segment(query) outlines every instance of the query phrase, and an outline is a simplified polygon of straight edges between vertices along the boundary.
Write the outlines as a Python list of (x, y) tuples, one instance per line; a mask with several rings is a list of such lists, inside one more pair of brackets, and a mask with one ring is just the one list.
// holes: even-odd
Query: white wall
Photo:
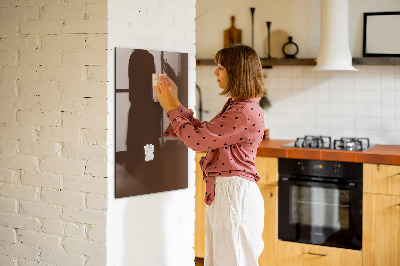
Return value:
[[(293, 37), (293, 41), (298, 44), (299, 48), (298, 58), (313, 58), (317, 56), (318, 52), (320, 33), (320, 0), (282, 0), (278, 1), (270, 0), (203, 0), (198, 2), (197, 6), (196, 29), (196, 40), (197, 58), (213, 58), (216, 51), (222, 48), (223, 44), (223, 30), (230, 28), (230, 16), (234, 15), (236, 18), (235, 26), (242, 30), (242, 41), (244, 44), (251, 45), (251, 18), (250, 7), (255, 7), (254, 24), (254, 47), (260, 57), (266, 57), (266, 54), (264, 42), (267, 35), (266, 21), (271, 21), (271, 31), (283, 30)], [(363, 12), (400, 11), (400, 2), (397, 0), (349, 0), (349, 37), (350, 47), (353, 57), (362, 57), (362, 52)]]
[(194, 152), (189, 150), (188, 162), (181, 162), (189, 164), (188, 177), (189, 188), (185, 189), (118, 199), (114, 199), (114, 151), (115, 147), (114, 138), (114, 108), (115, 94), (114, 57), (115, 47), (136, 48), (177, 52), (184, 52), (189, 54), (189, 108), (194, 109), (195, 101), (194, 91), (195, 87), (195, 0), (178, 0), (124, 1), (108, 1), (109, 20), (108, 29), (109, 36), (108, 41), (108, 107), (109, 113), (107, 121), (109, 130), (108, 139), (108, 169), (109, 183), (108, 242), (108, 265), (137, 265), (150, 266), (169, 265), (194, 265), (194, 223), (195, 169)]
[[(235, 27), (242, 30), (242, 43), (251, 45), (251, 18), (250, 7), (255, 7), (254, 20), (254, 48), (261, 58), (266, 56), (264, 45), (267, 33), (266, 21), (271, 21), (271, 31), (280, 29), (286, 31), (300, 47), (299, 52), (299, 57), (311, 57), (319, 42), (319, 0), (283, 0), (279, 1), (265, 0), (223, 0), (219, 1), (207, 0), (203, 0), (197, 4), (196, 33), (196, 40), (197, 58), (213, 58), (215, 52), (223, 47), (223, 31), (229, 28), (231, 23), (230, 18), (233, 14), (235, 17)], [(318, 42), (314, 43), (312, 40), (317, 38)]]
[[(292, 139), (308, 134), (325, 134), (335, 138), (344, 137), (369, 137), (373, 143), (388, 144), (400, 144), (400, 66), (364, 66), (356, 66), (360, 72), (335, 71), (331, 72), (313, 72), (310, 66), (276, 66), (264, 72), (267, 77), (266, 84), (272, 107), (265, 112), (266, 127), (270, 129), (271, 137), (277, 139)], [(214, 53), (222, 47), (222, 30), (229, 27), (229, 16), (233, 14), (242, 14), (237, 18), (238, 28), (248, 29), (243, 42), (250, 45), (250, 6), (256, 6), (256, 17), (265, 29), (264, 34), (261, 30), (255, 31), (255, 48), (261, 57), (265, 57), (262, 42), (266, 35), (265, 20), (271, 20), (273, 29), (279, 28), (292, 33), (300, 49), (298, 57), (317, 57), (319, 42), (319, 1), (294, 1), (290, 0), (280, 1), (252, 1), (221, 1), (219, 9), (213, 1), (202, 1), (197, 4), (197, 53), (199, 58), (213, 58)], [(362, 56), (362, 12), (385, 11), (400, 10), (400, 2), (391, 0), (373, 1), (349, 0), (349, 39), (353, 57)], [(203, 102), (203, 109), (208, 110), (210, 114), (203, 114), (203, 120), (210, 120), (222, 107), (227, 98), (217, 95), (220, 90), (213, 75), (214, 66), (198, 66), (196, 83), (202, 88)], [(266, 16), (257, 16), (264, 11)]]
[(107, 68), (107, 22), (107, 8), (104, 1), (93, 0), (81, 1), (25, 1), (1, 0), (0, 5), (0, 190), (0, 265), (105, 265), (106, 255), (106, 215), (107, 211), (106, 144), (106, 76), (97, 75)]

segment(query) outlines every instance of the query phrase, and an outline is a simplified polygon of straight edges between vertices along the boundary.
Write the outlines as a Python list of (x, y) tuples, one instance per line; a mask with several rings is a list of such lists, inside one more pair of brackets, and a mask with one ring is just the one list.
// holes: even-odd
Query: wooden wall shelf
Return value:
[[(312, 58), (276, 58), (270, 59), (264, 58), (260, 58), (263, 67), (271, 67), (275, 65), (316, 65), (316, 59)], [(400, 57), (363, 57), (359, 58), (353, 58), (352, 62), (354, 66), (355, 65), (400, 65)], [(196, 65), (216, 65), (213, 59), (196, 59)]]
[(400, 65), (400, 57), (362, 57), (360, 58), (353, 58), (352, 63), (353, 61), (353, 65)]

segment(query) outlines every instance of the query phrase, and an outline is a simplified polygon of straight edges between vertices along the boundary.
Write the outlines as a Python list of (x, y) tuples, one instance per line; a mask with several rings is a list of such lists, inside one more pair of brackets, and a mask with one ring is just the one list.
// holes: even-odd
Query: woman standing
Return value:
[(176, 85), (168, 78), (163, 78), (154, 89), (157, 94), (160, 103), (171, 123), (162, 137), (178, 137), (184, 142), (186, 146), (196, 151), (208, 151), (206, 156), (201, 158), (200, 165), (206, 185), (205, 203), (207, 204), (205, 213), (206, 231), (205, 266), (248, 266), (258, 265), (258, 259), (264, 247), (262, 236), (264, 224), (264, 201), (258, 186), (256, 182), (260, 179), (254, 161), (258, 147), (262, 141), (265, 128), (263, 110), (258, 104), (260, 98), (266, 94), (263, 82), (262, 68), (259, 58), (253, 49), (245, 45), (237, 45), (219, 50), (215, 56), (215, 61), (218, 65), (214, 73), (220, 88), (224, 90), (219, 95), (226, 95), (230, 97), (221, 111), (210, 121), (203, 122), (193, 117), (193, 111), (187, 109), (178, 102)]

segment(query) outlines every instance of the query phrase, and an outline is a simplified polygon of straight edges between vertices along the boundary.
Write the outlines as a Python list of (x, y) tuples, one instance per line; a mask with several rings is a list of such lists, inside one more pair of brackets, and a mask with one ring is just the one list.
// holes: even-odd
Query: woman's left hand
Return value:
[(153, 86), (153, 90), (156, 92), (158, 99), (159, 103), (166, 113), (170, 110), (173, 109), (175, 109), (173, 103), (171, 95), (171, 88), (170, 90), (171, 85), (167, 82), (164, 80), (163, 82), (159, 81), (157, 85), (158, 86)]

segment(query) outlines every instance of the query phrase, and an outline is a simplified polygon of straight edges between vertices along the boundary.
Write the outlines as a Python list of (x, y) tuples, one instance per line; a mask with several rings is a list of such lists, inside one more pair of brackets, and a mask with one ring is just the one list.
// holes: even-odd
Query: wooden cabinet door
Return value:
[(277, 232), (277, 215), (278, 193), (278, 187), (276, 186), (259, 185), (260, 190), (262, 194), (264, 201), (265, 214), (264, 217), (264, 228), (263, 233), (264, 249), (259, 259), (259, 266), (269, 266), (276, 265), (276, 254)]
[(277, 246), (277, 266), (362, 266), (362, 252), (355, 250), (337, 248), (314, 245), (291, 242), (283, 241), (278, 241)]
[(363, 164), (363, 193), (372, 193), (392, 195), (400, 195), (400, 166), (393, 165), (373, 164)]
[(363, 199), (363, 265), (366, 266), (387, 266), (400, 266), (400, 196), (396, 196), (372, 194), (364, 194)]
[(204, 258), (205, 254), (205, 207), (204, 198), (206, 189), (205, 187), (205, 183), (203, 180), (203, 174), (200, 168), (199, 163), (201, 157), (206, 155), (206, 152), (197, 152), (195, 156), (196, 166), (196, 176), (195, 185), (196, 189), (195, 196), (195, 257)]
[(267, 185), (277, 185), (278, 183), (278, 158), (269, 157), (261, 156), (256, 156), (255, 161), (257, 171), (261, 177), (259, 181), (258, 180), (258, 184)]

